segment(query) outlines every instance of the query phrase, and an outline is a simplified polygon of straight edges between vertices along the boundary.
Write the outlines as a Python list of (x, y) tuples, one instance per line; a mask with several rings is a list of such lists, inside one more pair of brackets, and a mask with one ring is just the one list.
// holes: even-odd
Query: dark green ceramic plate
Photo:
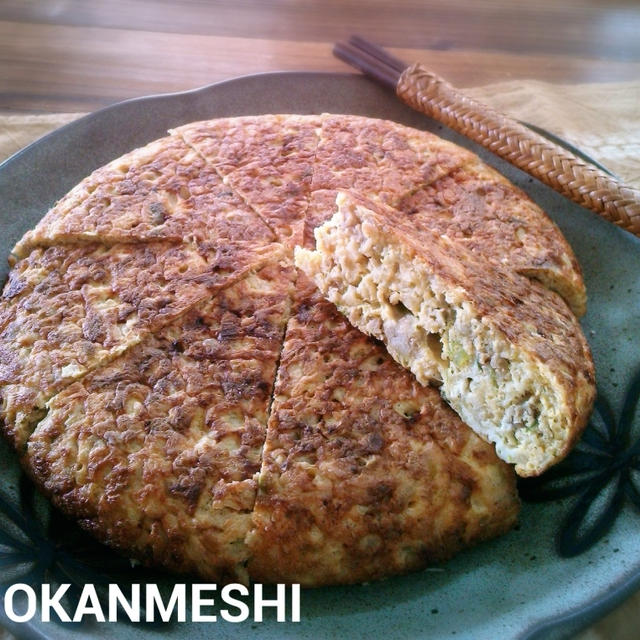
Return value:
[[(367, 585), (309, 590), (302, 593), (300, 623), (278, 623), (272, 615), (260, 623), (171, 623), (156, 625), (117, 623), (68, 624), (34, 621), (20, 625), (4, 622), (16, 635), (33, 638), (108, 637), (119, 638), (155, 637), (304, 639), (345, 638), (426, 639), (565, 638), (609, 611), (640, 586), (640, 491), (640, 450), (636, 404), (640, 389), (637, 374), (640, 363), (640, 241), (572, 203), (458, 135), (404, 106), (391, 94), (358, 75), (283, 73), (243, 77), (187, 93), (148, 97), (114, 105), (55, 131), (0, 165), (0, 281), (6, 276), (6, 256), (16, 240), (40, 219), (50, 205), (95, 168), (133, 148), (163, 135), (168, 128), (190, 121), (223, 116), (277, 112), (320, 113), (326, 111), (389, 118), (414, 127), (431, 130), (476, 152), (530, 194), (562, 228), (583, 266), (589, 295), (589, 311), (582, 324), (594, 352), (599, 388), (599, 404), (581, 446), (553, 476), (521, 486), (523, 495), (537, 501), (524, 503), (519, 528), (508, 535), (464, 553), (442, 567)], [(169, 587), (174, 579), (131, 566), (112, 552), (96, 544), (50, 508), (21, 474), (15, 456), (4, 445), (0, 451), (0, 564), (4, 589), (14, 582), (69, 582), (80, 588), (85, 582), (104, 583), (159, 582)]]

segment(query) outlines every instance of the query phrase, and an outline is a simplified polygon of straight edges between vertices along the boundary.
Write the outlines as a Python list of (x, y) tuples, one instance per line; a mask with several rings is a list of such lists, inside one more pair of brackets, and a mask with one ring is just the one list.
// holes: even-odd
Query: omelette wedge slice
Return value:
[(275, 261), (243, 279), (164, 327), (115, 360), (68, 386), (48, 402), (46, 415), (29, 438), (25, 456), (32, 476), (54, 503), (102, 541), (121, 550), (147, 564), (163, 566), (174, 571), (196, 573), (212, 581), (247, 582), (248, 551), (244, 541), (251, 521), (269, 404), (285, 325), (289, 314), (294, 274), (291, 264)]
[(214, 166), (223, 178), (225, 183), (244, 199), (275, 233), (279, 241), (291, 245), (302, 244), (305, 217), (311, 185), (320, 121), (319, 116), (279, 115), (251, 116), (188, 124), (174, 131)]
[(35, 422), (41, 418), (47, 401), (71, 382), (108, 362), (138, 343), (150, 332), (169, 323), (202, 301), (280, 255), (284, 248), (276, 244), (208, 242), (197, 245), (156, 242), (139, 244), (65, 246), (36, 249), (17, 265), (1, 296), (0, 327), (0, 416), (6, 432), (20, 451)]
[(394, 362), (381, 344), (352, 327), (331, 303), (327, 302), (308, 278), (299, 273), (296, 285), (296, 309), (288, 324), (269, 420), (252, 526), (246, 541), (250, 552), (248, 567), (252, 578), (259, 582), (296, 582), (306, 586), (361, 582), (420, 568), (450, 557), (463, 547), (507, 531), (516, 521), (519, 507), (513, 470), (497, 458), (492, 447), (480, 439), (446, 406), (436, 390), (420, 386), (412, 375)]
[(168, 136), (127, 154), (96, 170), (51, 209), (34, 229), (27, 232), (12, 251), (15, 258), (24, 258), (33, 248), (65, 244), (99, 243), (108, 245), (129, 242), (171, 241), (176, 243), (209, 241), (219, 239), (267, 242), (275, 239), (272, 233), (254, 212), (224, 183), (214, 168), (178, 136)]
[(465, 422), (485, 439), (493, 442), (500, 457), (516, 466), (516, 471), (523, 476), (537, 475), (565, 456), (586, 425), (595, 397), (594, 367), (590, 351), (577, 320), (562, 298), (538, 282), (500, 268), (444, 236), (440, 236), (429, 228), (416, 225), (395, 210), (348, 193), (339, 194), (337, 214), (316, 231), (316, 252), (298, 248), (295, 262), (358, 329), (385, 342), (390, 354), (401, 364), (410, 369), (422, 384), (437, 384), (445, 398)]

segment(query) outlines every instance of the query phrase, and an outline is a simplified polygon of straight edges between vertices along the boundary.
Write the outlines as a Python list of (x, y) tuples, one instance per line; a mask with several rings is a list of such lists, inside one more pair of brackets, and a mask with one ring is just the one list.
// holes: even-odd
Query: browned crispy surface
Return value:
[(536, 278), (549, 288), (558, 292), (568, 303), (579, 317), (586, 311), (586, 294), (580, 267), (569, 245), (557, 227), (539, 207), (524, 193), (495, 171), (475, 158), (464, 166), (405, 197), (396, 204), (396, 208), (408, 215), (413, 223), (424, 225), (504, 267), (511, 268), (524, 275)]
[[(252, 116), (193, 123), (94, 172), (52, 208), (40, 224), (17, 245), (18, 258), (0, 302), (0, 421), (33, 475), (58, 504), (102, 540), (149, 563), (197, 573), (210, 580), (297, 580), (309, 585), (366, 580), (408, 570), (448, 557), (464, 546), (508, 530), (518, 514), (513, 472), (448, 409), (435, 391), (423, 388), (390, 358), (382, 346), (353, 329), (307, 285), (300, 285), (297, 315), (289, 324), (271, 419), (267, 415), (280, 347), (292, 272), (280, 263), (286, 245), (313, 243), (313, 229), (333, 214), (336, 189), (347, 186), (383, 202), (425, 205), (421, 217), (439, 226), (449, 210), (430, 201), (430, 184), (460, 183), (453, 229), (465, 236), (461, 218), (478, 176), (457, 180), (472, 154), (426, 133), (369, 118), (325, 116)], [(499, 207), (500, 193), (535, 234), (536, 216), (501, 183), (487, 197), (473, 232), (478, 239), (515, 233)], [(521, 241), (516, 248), (565, 282), (555, 236), (541, 245)], [(261, 489), (254, 510), (258, 469)], [(267, 263), (259, 278), (248, 274)]]
[(212, 580), (247, 581), (246, 563), (248, 554), (244, 541), (250, 522), (267, 421), (267, 411), (290, 301), (293, 268), (275, 262), (225, 290), (200, 307), (195, 308), (108, 365), (66, 388), (52, 400), (47, 415), (30, 438), (25, 458), (33, 476), (62, 509), (74, 516), (100, 539), (148, 563), (183, 572), (194, 572)]
[(160, 242), (143, 244), (63, 246), (35, 250), (17, 266), (2, 295), (0, 323), (0, 418), (4, 421), (5, 431), (20, 449), (48, 399), (75, 379), (104, 364), (137, 343), (150, 331), (166, 324), (221, 288), (240, 278), (249, 270), (268, 260), (277, 250), (277, 245), (261, 245), (243, 243), (217, 244), (213, 242), (194, 245)]
[(287, 329), (264, 452), (252, 530), (247, 541), (250, 550), (249, 571), (256, 581), (293, 581), (308, 585), (359, 582), (418, 568), (447, 558), (463, 547), (507, 530), (515, 523), (518, 507), (513, 470), (496, 458), (493, 448), (476, 437), (441, 400), (436, 390), (420, 386), (411, 375), (392, 360), (382, 345), (354, 329), (315, 289), (303, 274), (298, 274), (298, 308)]
[(283, 242), (299, 245), (302, 241), (305, 215), (312, 178), (320, 121), (318, 116), (271, 115), (267, 116), (254, 116), (187, 125), (175, 131), (213, 164), (226, 181), (262, 218)]
[[(595, 395), (595, 372), (590, 350), (577, 319), (562, 298), (538, 281), (529, 279), (493, 263), (463, 244), (435, 232), (428, 221), (407, 216), (390, 207), (346, 192), (344, 205), (350, 216), (342, 231), (347, 241), (351, 238), (376, 245), (349, 253), (349, 260), (355, 264), (367, 260), (367, 256), (394, 252), (401, 264), (416, 269), (419, 279), (427, 284), (432, 277), (449, 305), (460, 314), (469, 311), (475, 322), (514, 348), (522, 362), (526, 361), (530, 376), (537, 381), (536, 392), (552, 387), (556, 404), (549, 409), (551, 418), (557, 417), (562, 426), (552, 437), (545, 433), (544, 447), (531, 452), (531, 459), (515, 467), (523, 475), (536, 475), (565, 456), (582, 433), (591, 412)], [(327, 241), (325, 248), (327, 263), (322, 263), (314, 277), (326, 295), (328, 291), (345, 292), (348, 282), (334, 282), (335, 272), (329, 275), (332, 243)], [(341, 309), (353, 320), (357, 315), (358, 299), (351, 306), (343, 301)], [(490, 355), (500, 354), (500, 347), (492, 342)], [(374, 336), (383, 337), (377, 329), (370, 329)], [(361, 229), (360, 233), (348, 226), (358, 224)], [(501, 442), (499, 433), (493, 441)], [(419, 284), (412, 290), (420, 293)], [(470, 424), (474, 424), (470, 417), (466, 417)]]
[(25, 235), (13, 250), (14, 256), (23, 257), (35, 246), (48, 246), (64, 243), (94, 242), (109, 243), (163, 240), (178, 242), (189, 240), (200, 242), (216, 239), (270, 241), (274, 239), (273, 234), (251, 209), (227, 186), (213, 168), (178, 136), (169, 136), (128, 154), (99, 169), (81, 183), (72, 197), (67, 196), (54, 206), (36, 227)]
[(316, 158), (312, 189), (350, 189), (392, 205), (398, 198), (424, 184), (429, 184), (472, 158), (473, 154), (432, 134), (403, 126), (393, 122), (364, 117), (324, 114)]
[(288, 157), (300, 157), (309, 160), (313, 159), (317, 142), (316, 128), (320, 126), (319, 117), (284, 114), (268, 114), (264, 115), (236, 117), (190, 123), (178, 128), (174, 132), (183, 138), (188, 144), (197, 149), (212, 165), (222, 168), (223, 175), (242, 166), (258, 161), (264, 164), (279, 164)]
[(555, 224), (525, 194), (467, 150), (441, 139), (435, 135), (386, 121), (352, 116), (324, 115), (322, 123), (303, 244), (308, 247), (314, 247), (313, 229), (331, 217), (336, 209), (332, 202), (336, 190), (345, 189), (393, 206), (437, 232), (455, 239), (500, 265), (539, 280), (562, 296), (579, 316), (585, 313), (586, 295), (580, 267), (570, 247)]

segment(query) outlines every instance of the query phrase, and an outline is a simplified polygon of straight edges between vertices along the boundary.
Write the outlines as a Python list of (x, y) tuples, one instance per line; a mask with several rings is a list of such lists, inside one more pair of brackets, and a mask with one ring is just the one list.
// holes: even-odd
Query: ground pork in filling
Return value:
[(296, 263), (313, 278), (326, 296), (362, 331), (384, 341), (390, 354), (403, 366), (410, 369), (421, 383), (438, 385), (443, 396), (469, 426), (495, 444), (499, 456), (525, 470), (534, 462), (535, 466), (544, 465), (558, 455), (570, 429), (560, 409), (564, 402), (550, 373), (515, 346), (485, 318), (479, 316), (461, 288), (448, 286), (432, 273), (426, 273), (420, 264), (403, 255), (403, 248), (389, 243), (389, 239), (380, 237), (375, 226), (341, 210), (317, 232), (317, 252), (297, 249)]

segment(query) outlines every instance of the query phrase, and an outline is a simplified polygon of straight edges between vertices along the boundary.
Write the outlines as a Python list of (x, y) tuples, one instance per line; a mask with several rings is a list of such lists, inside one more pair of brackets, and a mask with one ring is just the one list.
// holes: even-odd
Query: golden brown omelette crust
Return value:
[[(294, 244), (309, 243), (314, 228), (326, 219), (337, 188), (356, 185), (367, 195), (392, 204), (453, 175), (474, 156), (429, 134), (388, 122), (326, 114), (322, 116), (250, 116), (190, 124), (97, 170), (57, 203), (38, 226), (16, 245), (16, 262), (0, 300), (0, 421), (33, 475), (58, 504), (102, 540), (146, 561), (181, 571), (194, 571), (212, 580), (247, 580), (247, 569), (260, 580), (300, 580), (308, 584), (357, 581), (409, 570), (449, 556), (464, 545), (503, 532), (515, 521), (517, 506), (513, 472), (442, 403), (436, 392), (422, 388), (375, 343), (347, 325), (334, 308), (301, 285), (298, 310), (290, 321), (268, 433), (266, 427), (273, 381), (288, 309), (282, 287), (271, 307), (272, 288), (293, 276), (279, 261)], [(265, 285), (247, 294), (256, 270), (267, 264)], [(305, 550), (298, 554), (292, 527), (297, 527)], [(254, 512), (257, 473), (263, 486)], [(315, 455), (319, 463), (316, 473), (306, 459)], [(308, 345), (321, 347), (322, 360)], [(333, 551), (322, 556), (322, 541)]]
[(508, 530), (514, 523), (519, 509), (512, 470), (497, 458), (492, 447), (473, 434), (440, 399), (437, 390), (420, 386), (412, 376), (393, 361), (382, 345), (353, 328), (331, 303), (327, 302), (303, 274), (298, 275), (296, 314), (288, 324), (268, 428), (252, 530), (248, 537), (250, 574), (257, 580), (295, 581), (307, 585), (360, 582), (414, 569), (448, 558), (463, 547)]
[(194, 123), (177, 129), (176, 133), (181, 136), (215, 167), (228, 185), (232, 187), (246, 202), (256, 210), (281, 241), (292, 245), (301, 244), (304, 228), (304, 221), (313, 172), (317, 143), (317, 130), (320, 126), (320, 118), (316, 116), (268, 115), (229, 119), (211, 127), (210, 123)]
[(217, 171), (177, 135), (164, 138), (132, 152), (97, 170), (80, 184), (85, 186), (72, 196), (63, 197), (33, 230), (27, 232), (13, 250), (15, 257), (23, 257), (36, 246), (47, 246), (65, 243), (91, 242), (110, 243), (163, 240), (181, 243), (185, 240), (200, 242), (217, 239), (271, 241), (275, 239), (271, 231), (234, 191), (224, 184)]
[(148, 564), (159, 564), (179, 572), (194, 572), (215, 580), (247, 581), (245, 538), (250, 522), (266, 427), (267, 411), (291, 296), (293, 268), (274, 262), (163, 328), (108, 365), (63, 389), (49, 404), (47, 414), (30, 438), (24, 459), (33, 476), (58, 505), (104, 542), (123, 550)]
[(178, 317), (193, 306), (271, 258), (278, 250), (278, 245), (259, 245), (242, 241), (233, 243), (176, 244), (164, 242), (137, 244), (62, 246), (35, 250), (20, 263), (3, 291), (0, 321), (0, 413), (5, 429), (16, 447), (21, 448), (46, 402), (69, 383), (104, 364), (140, 341), (146, 334)]
[(317, 163), (313, 176), (312, 189), (350, 189), (378, 199), (388, 204), (394, 204), (397, 198), (423, 185), (428, 184), (457, 168), (474, 157), (469, 151), (428, 133), (409, 128), (390, 121), (362, 117), (325, 114), (322, 120), (322, 127), (316, 155)]
[(564, 298), (577, 316), (582, 316), (586, 310), (586, 293), (579, 264), (567, 242), (556, 226), (540, 208), (523, 192), (476, 157), (463, 166), (395, 202), (396, 208), (410, 217), (412, 224), (420, 224), (448, 237), (501, 267), (510, 267), (520, 274), (538, 279), (548, 288), (554, 290)]

